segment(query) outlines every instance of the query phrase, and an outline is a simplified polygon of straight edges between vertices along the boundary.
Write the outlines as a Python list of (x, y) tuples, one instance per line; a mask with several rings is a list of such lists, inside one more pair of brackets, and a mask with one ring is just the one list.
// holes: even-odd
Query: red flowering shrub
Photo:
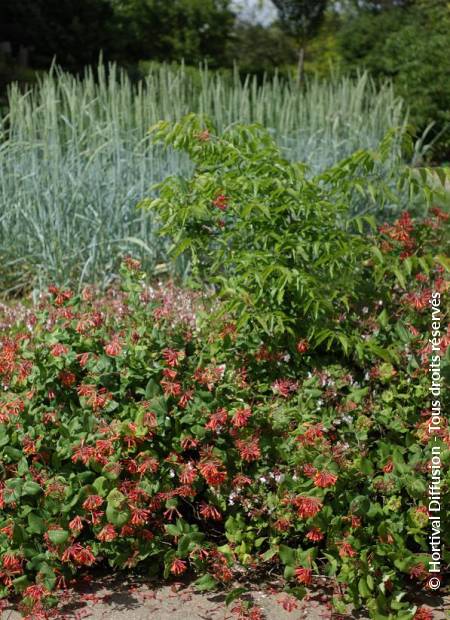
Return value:
[[(169, 312), (164, 296), (148, 296), (138, 265), (129, 259), (124, 263), (120, 312), (106, 312), (88, 290), (80, 296), (52, 287), (50, 303), (42, 303), (24, 329), (14, 328), (2, 337), (0, 354), (0, 594), (22, 593), (24, 611), (39, 611), (54, 602), (51, 594), (81, 569), (106, 563), (117, 568), (145, 565), (167, 577), (195, 571), (199, 589), (229, 584), (242, 569), (281, 568), (291, 595), (301, 598), (322, 573), (336, 580), (346, 603), (367, 607), (374, 619), (423, 617), (403, 596), (408, 587), (425, 587), (429, 557), (427, 501), (429, 449), (429, 299), (438, 297), (444, 321), (448, 286), (443, 276), (445, 262), (438, 225), (443, 215), (435, 213), (421, 223), (406, 216), (365, 240), (359, 279), (366, 285), (334, 313), (322, 300), (328, 330), (334, 325), (340, 345), (327, 348), (323, 339), (290, 332), (271, 339), (262, 327), (239, 322), (231, 306), (222, 315), (205, 313), (201, 321)], [(442, 322), (441, 370), (448, 373), (450, 336)], [(449, 428), (443, 422), (438, 436), (444, 465), (448, 465)], [(237, 605), (241, 618), (260, 617), (260, 609)], [(227, 213), (236, 201), (227, 189)], [(217, 300), (205, 299), (204, 308), (217, 307)], [(448, 508), (448, 496), (442, 495), (442, 516)]]

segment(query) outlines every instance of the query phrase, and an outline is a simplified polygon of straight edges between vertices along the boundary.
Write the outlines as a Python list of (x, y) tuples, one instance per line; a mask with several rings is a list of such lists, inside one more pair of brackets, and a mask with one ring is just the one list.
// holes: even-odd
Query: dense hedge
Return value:
[[(448, 374), (450, 335), (444, 320), (449, 287), (443, 276), (449, 260), (443, 255), (442, 230), (449, 215), (434, 207), (427, 218), (415, 219), (405, 212), (398, 220), (366, 235), (364, 249), (357, 244), (364, 288), (349, 297), (347, 309), (321, 301), (318, 308), (329, 335), (324, 338), (304, 325), (285, 321), (286, 331), (265, 331), (243, 307), (234, 315), (228, 288), (224, 303), (206, 295), (195, 322), (179, 316), (165, 299), (149, 296), (138, 262), (126, 258), (122, 271), (122, 294), (111, 312), (88, 289), (81, 295), (52, 287), (27, 329), (12, 330), (1, 340), (0, 372), (3, 389), (0, 399), (0, 575), (3, 596), (20, 591), (24, 612), (41, 618), (55, 601), (52, 593), (82, 568), (107, 563), (114, 567), (144, 566), (167, 577), (194, 570), (200, 589), (230, 584), (242, 570), (280, 569), (290, 592), (301, 598), (321, 573), (336, 583), (335, 608), (342, 613), (348, 604), (367, 607), (373, 619), (427, 617), (403, 596), (410, 584), (426, 587), (429, 531), (427, 508), (430, 403), (428, 374), (430, 299), (439, 299), (442, 318), (441, 370)], [(238, 200), (218, 189), (209, 206), (211, 220), (221, 216)], [(447, 467), (450, 436), (444, 424), (438, 438)], [(239, 277), (233, 261), (231, 276), (224, 266), (220, 278)], [(448, 509), (448, 497), (443, 495), (442, 516)], [(343, 337), (330, 338), (333, 328)], [(209, 132), (196, 139), (211, 140)]]

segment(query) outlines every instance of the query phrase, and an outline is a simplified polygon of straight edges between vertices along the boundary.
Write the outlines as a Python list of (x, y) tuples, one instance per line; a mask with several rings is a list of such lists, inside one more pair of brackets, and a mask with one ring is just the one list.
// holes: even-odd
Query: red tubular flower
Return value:
[(301, 354), (305, 353), (309, 348), (309, 344), (307, 340), (305, 339), (301, 339), (297, 342), (296, 346), (297, 352)]
[(67, 548), (64, 552), (61, 558), (61, 562), (71, 562), (79, 565), (90, 566), (94, 564), (96, 560), (95, 556), (93, 554), (90, 546), (83, 547), (80, 543), (75, 543)]
[(339, 553), (340, 557), (354, 557), (358, 554), (357, 553), (353, 548), (351, 544), (346, 541), (342, 541), (338, 543), (339, 549)]
[(136, 473), (143, 475), (148, 471), (155, 473), (158, 469), (159, 465), (157, 459), (153, 457), (145, 457), (138, 465), (136, 469)]
[(178, 372), (172, 368), (166, 368), (164, 369), (163, 370), (163, 376), (168, 379), (172, 380), (176, 378), (178, 374)]
[(54, 345), (50, 351), (50, 354), (54, 357), (62, 357), (62, 356), (67, 354), (69, 350), (69, 348), (61, 343), (58, 343)]
[(236, 447), (238, 448), (241, 458), (245, 461), (249, 462), (258, 460), (261, 456), (261, 453), (259, 445), (259, 439), (256, 437), (245, 440), (236, 440)]
[(318, 439), (322, 439), (324, 432), (323, 426), (320, 422), (319, 424), (310, 425), (304, 433), (296, 437), (296, 441), (298, 441), (304, 445), (314, 445)]
[(39, 601), (43, 598), (49, 595), (50, 593), (44, 586), (35, 584), (26, 588), (23, 594), (23, 598), (29, 598), (34, 601)]
[(120, 355), (122, 351), (122, 347), (117, 338), (112, 339), (107, 345), (105, 345), (104, 349), (105, 353), (109, 356), (115, 357)]
[(81, 367), (84, 368), (87, 364), (89, 360), (89, 353), (87, 352), (78, 355), (78, 361)]
[(337, 476), (328, 471), (323, 471), (317, 473), (314, 478), (314, 486), (321, 488), (327, 488), (334, 485), (338, 478)]
[(175, 367), (179, 365), (179, 363), (185, 356), (184, 351), (176, 351), (169, 348), (163, 349), (162, 355), (167, 364), (171, 367)]
[(354, 529), (356, 529), (360, 527), (362, 522), (361, 517), (354, 515), (352, 515), (351, 518), (351, 527)]
[(291, 526), (291, 521), (287, 518), (280, 518), (275, 521), (273, 525), (274, 529), (275, 529), (280, 532), (284, 532), (289, 530)]
[(283, 397), (286, 398), (296, 391), (298, 387), (298, 382), (294, 381), (290, 379), (277, 379), (271, 386), (274, 393), (278, 394)]
[(183, 409), (187, 407), (188, 404), (192, 399), (194, 392), (194, 390), (186, 390), (181, 396), (178, 402), (179, 407), (183, 408)]
[(132, 507), (131, 514), (131, 524), (135, 526), (139, 526), (140, 527), (144, 525), (148, 519), (150, 515), (150, 510), (136, 507)]
[(394, 467), (393, 462), (392, 460), (388, 460), (388, 462), (382, 468), (384, 473), (390, 473), (392, 472)]
[(80, 445), (82, 446), (77, 446), (73, 447), (73, 454), (71, 458), (72, 462), (75, 463), (80, 460), (85, 465), (87, 465), (91, 459), (95, 458), (95, 449), (91, 446), (86, 446)]
[(74, 534), (78, 534), (82, 529), (83, 528), (83, 524), (82, 520), (79, 516), (74, 517), (69, 523), (69, 528)]
[(96, 538), (102, 542), (110, 542), (116, 538), (117, 537), (117, 533), (113, 525), (111, 524), (107, 524), (107, 525), (103, 527), (101, 531), (97, 534)]
[(177, 576), (185, 572), (187, 568), (186, 562), (180, 559), (176, 558), (172, 563), (171, 567), (170, 572)]
[(317, 470), (312, 464), (308, 463), (303, 466), (303, 472), (307, 477), (312, 478), (316, 475), (317, 471)]
[(199, 512), (205, 519), (209, 519), (217, 521), (221, 521), (222, 520), (222, 516), (220, 512), (219, 512), (217, 508), (204, 502), (202, 502)]
[(205, 462), (199, 464), (199, 470), (201, 474), (205, 479), (208, 484), (212, 486), (219, 486), (227, 479), (227, 475), (221, 464), (213, 462)]
[(179, 476), (180, 481), (184, 484), (191, 485), (197, 478), (197, 473), (195, 468), (193, 464), (190, 462), (182, 466)]
[(209, 420), (205, 426), (205, 428), (209, 430), (216, 431), (220, 427), (226, 424), (228, 418), (228, 414), (226, 408), (220, 408), (210, 415)]
[(323, 504), (318, 498), (312, 497), (303, 496), (299, 496), (294, 499), (292, 503), (297, 509), (299, 517), (303, 519), (307, 519), (315, 516), (321, 509)]
[(22, 558), (15, 554), (10, 552), (6, 552), (2, 559), (2, 564), (3, 568), (7, 571), (9, 575), (15, 575), (23, 573), (22, 562)]
[(103, 498), (98, 495), (90, 495), (83, 503), (82, 505), (85, 510), (92, 511), (100, 507), (103, 503)]
[(121, 537), (128, 537), (134, 535), (135, 531), (135, 527), (129, 524), (125, 524), (121, 529), (120, 534)]
[(69, 388), (76, 383), (76, 376), (73, 372), (62, 370), (59, 374), (59, 378), (63, 386)]
[(168, 380), (167, 380), (162, 379), (160, 383), (165, 395), (168, 396), (177, 396), (181, 393), (182, 387), (180, 383)]
[(312, 582), (312, 570), (307, 568), (301, 567), (299, 567), (295, 569), (295, 575), (298, 582), (306, 585), (310, 585)]
[(422, 606), (416, 612), (413, 620), (433, 620), (433, 614), (431, 610), (427, 608)]
[(436, 206), (434, 206), (430, 210), (435, 217), (444, 221), (448, 220), (450, 218), (450, 214), (445, 212), (440, 208)]
[(409, 574), (411, 579), (415, 579), (421, 581), (427, 578), (428, 574), (428, 573), (424, 564), (423, 563), (419, 563), (415, 565), (409, 570)]
[(188, 449), (193, 449), (197, 448), (200, 443), (197, 439), (190, 437), (186, 437), (181, 440), (181, 448), (185, 451), (190, 450)]
[(306, 533), (306, 538), (309, 540), (313, 542), (317, 542), (321, 541), (324, 537), (324, 533), (322, 532), (320, 528), (314, 527)]
[(134, 259), (130, 256), (126, 256), (122, 261), (124, 265), (125, 266), (131, 271), (139, 271), (141, 267), (141, 263), (138, 259)]
[(228, 208), (229, 204), (229, 200), (227, 196), (220, 194), (216, 199), (212, 201), (212, 204), (217, 208), (222, 211), (224, 211)]
[(202, 142), (206, 142), (210, 140), (210, 132), (206, 129), (197, 134), (196, 136), (198, 140)]
[(232, 425), (236, 428), (240, 428), (246, 426), (248, 421), (252, 414), (250, 407), (246, 407), (237, 410), (234, 414), (231, 421)]

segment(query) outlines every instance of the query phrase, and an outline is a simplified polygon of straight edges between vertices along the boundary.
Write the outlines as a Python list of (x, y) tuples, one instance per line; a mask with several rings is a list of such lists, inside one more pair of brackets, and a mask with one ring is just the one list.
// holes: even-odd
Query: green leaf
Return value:
[(285, 565), (292, 566), (296, 566), (296, 553), (294, 549), (289, 547), (285, 545), (280, 545), (279, 548), (278, 553), (281, 560)]
[(218, 585), (218, 581), (210, 574), (205, 574), (194, 582), (195, 588), (201, 591), (206, 591), (214, 589)]
[(23, 485), (22, 491), (22, 495), (25, 496), (25, 495), (29, 495), (33, 496), (38, 494), (43, 491), (42, 490), (41, 486), (37, 483), (33, 481), (26, 481)]
[(44, 520), (40, 516), (35, 513), (29, 513), (27, 518), (28, 520), (28, 528), (27, 528), (30, 533), (43, 534), (46, 530)]
[(104, 476), (100, 476), (93, 482), (93, 486), (95, 489), (98, 495), (99, 495), (105, 498), (108, 493), (109, 489), (108, 481), (106, 477)]
[(108, 502), (106, 510), (106, 517), (109, 523), (113, 524), (117, 527), (121, 527), (126, 524), (129, 520), (131, 515), (128, 508), (117, 509), (113, 504), (109, 503)]
[(68, 540), (69, 536), (69, 532), (61, 529), (57, 529), (53, 530), (49, 530), (48, 532), (48, 536), (52, 543), (57, 544), (57, 545), (62, 544)]

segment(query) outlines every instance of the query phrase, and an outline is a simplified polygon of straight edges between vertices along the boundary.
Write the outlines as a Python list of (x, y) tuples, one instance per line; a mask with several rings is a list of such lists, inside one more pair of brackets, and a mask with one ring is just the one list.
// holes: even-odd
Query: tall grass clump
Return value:
[(389, 84), (377, 89), (366, 73), (355, 80), (344, 77), (327, 82), (311, 81), (305, 91), (299, 91), (295, 84), (276, 77), (259, 84), (255, 78), (240, 79), (237, 73), (228, 78), (201, 68), (195, 76), (183, 66), (152, 66), (144, 79), (135, 84), (122, 71), (112, 66), (86, 70), (84, 77), (76, 77), (55, 68), (25, 94), (14, 84), (8, 92), (8, 112), (0, 120), (0, 286), (3, 291), (42, 286), (50, 281), (75, 284), (86, 282), (108, 283), (116, 272), (116, 257), (127, 252), (139, 255), (149, 270), (164, 261), (165, 248), (155, 236), (152, 221), (136, 209), (136, 205), (152, 185), (177, 170), (187, 170), (190, 162), (173, 152), (164, 152), (150, 143), (147, 129), (161, 119), (175, 120), (190, 112), (203, 113), (213, 118), (219, 130), (234, 122), (257, 122), (269, 128), (290, 159), (305, 161), (313, 171), (320, 171), (359, 148), (374, 148), (390, 127), (405, 127), (406, 111)]

